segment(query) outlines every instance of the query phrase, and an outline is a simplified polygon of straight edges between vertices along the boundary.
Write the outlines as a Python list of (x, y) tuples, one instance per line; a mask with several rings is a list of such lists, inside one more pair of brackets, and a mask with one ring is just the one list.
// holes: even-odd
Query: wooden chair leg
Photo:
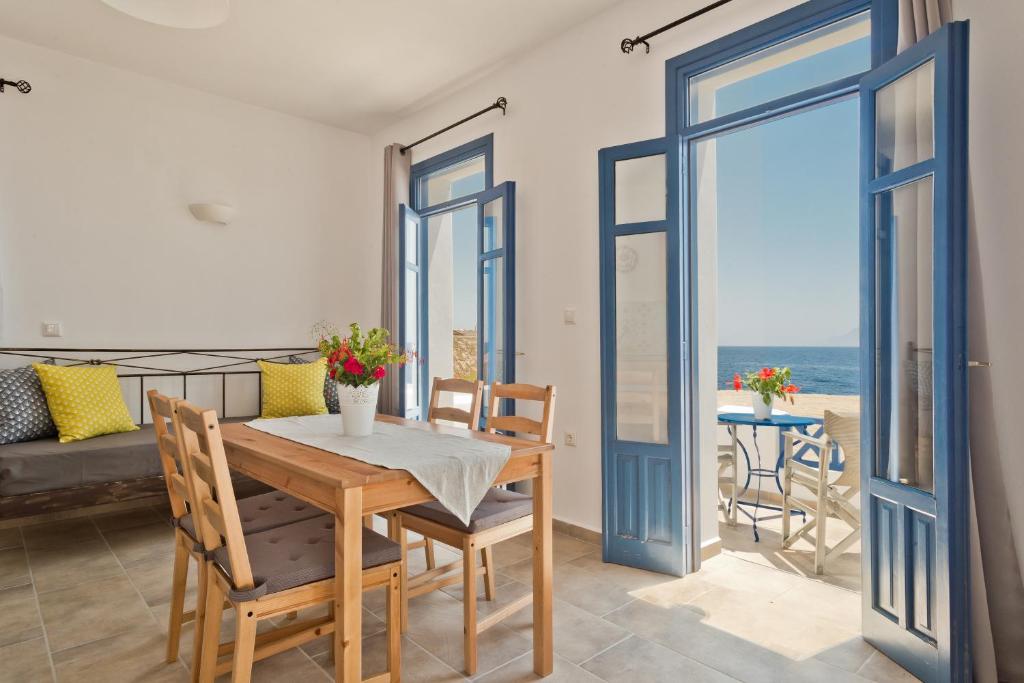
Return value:
[[(328, 662), (333, 664), (335, 660), (335, 645), (333, 637), (328, 637)], [(333, 624), (335, 620), (335, 604), (333, 600), (327, 602), (328, 608), (328, 616)]]
[(425, 543), (424, 548), (426, 559), (426, 565), (428, 570), (432, 570), (436, 567), (435, 548), (433, 539), (424, 538)]
[(817, 526), (815, 530), (815, 573), (821, 576), (824, 572), (824, 568), (826, 549), (826, 527), (828, 515), (828, 509), (827, 494), (823, 486), (819, 486), (817, 502)]
[(406, 634), (409, 624), (409, 616), (408, 573), (408, 530), (401, 526), (401, 518), (399, 517), (397, 534), (398, 533), (401, 552), (400, 587), (401, 601), (400, 610), (401, 632)]
[[(204, 683), (212, 683), (215, 678), (215, 670), (217, 664), (221, 625), (224, 607), (225, 593), (216, 582), (213, 576), (208, 576), (207, 595), (203, 631), (201, 635), (202, 641), (201, 651), (202, 655), (199, 665), (199, 682)], [(201, 637), (198, 633), (196, 637)]]
[(387, 664), (391, 683), (398, 683), (401, 679), (401, 605), (403, 600), (401, 586), (401, 571), (397, 568), (392, 573), (387, 589), (387, 620), (386, 627), (387, 649)]
[(236, 607), (236, 613), (235, 636), (232, 669), (232, 683), (250, 683), (255, 652), (257, 625), (257, 620), (253, 615), (251, 607), (243, 603)]
[(476, 597), (476, 575), (475, 544), (471, 536), (466, 536), (463, 545), (464, 598), (464, 669), (466, 674), (471, 676), (476, 673), (477, 663), (477, 620)]
[(171, 596), (166, 656), (166, 663), (173, 663), (178, 659), (181, 629), (183, 620), (185, 594), (189, 560), (190, 556), (183, 534), (180, 530), (176, 530), (175, 539), (175, 553), (173, 562)]
[(200, 561), (198, 569), (198, 579), (196, 605), (196, 613), (193, 634), (193, 651), (191, 673), (191, 679), (194, 683), (198, 683), (203, 649), (205, 621), (207, 604), (209, 563), (205, 561)]
[(488, 546), (481, 550), (482, 560), (482, 564), (485, 574), (484, 579), (486, 600), (491, 601), (495, 600), (495, 573), (493, 561), (493, 554), (492, 547)]

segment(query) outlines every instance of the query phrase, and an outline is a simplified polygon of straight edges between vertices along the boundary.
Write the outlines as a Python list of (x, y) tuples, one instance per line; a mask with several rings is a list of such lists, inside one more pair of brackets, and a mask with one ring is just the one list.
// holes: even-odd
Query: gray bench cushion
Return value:
[(473, 512), (468, 526), (464, 524), (454, 515), (438, 502), (434, 502), (403, 508), (402, 513), (430, 520), (451, 528), (470, 533), (474, 533), (503, 524), (532, 514), (532, 497), (502, 489), (491, 488)]
[[(163, 475), (152, 425), (145, 425), (137, 431), (105, 435), (81, 441), (62, 444), (55, 438), (0, 445), (0, 496), (10, 496), (158, 476)], [(252, 418), (232, 418), (224, 422), (246, 421)]]
[[(275, 529), (246, 536), (245, 541), (257, 594), (274, 593), (334, 577), (335, 572), (334, 557), (334, 518), (330, 514)], [(401, 550), (399, 544), (361, 525), (363, 544), (362, 569), (401, 561)], [(214, 551), (214, 559), (230, 578), (231, 574), (226, 546)], [(352, 523), (361, 524), (361, 519)]]
[[(252, 534), (272, 529), (296, 522), (307, 520), (325, 514), (322, 510), (299, 499), (278, 491), (275, 491), (251, 497), (239, 499), (237, 502), (243, 533)], [(194, 516), (190, 513), (185, 515), (178, 520), (179, 526), (194, 539), (196, 538)]]

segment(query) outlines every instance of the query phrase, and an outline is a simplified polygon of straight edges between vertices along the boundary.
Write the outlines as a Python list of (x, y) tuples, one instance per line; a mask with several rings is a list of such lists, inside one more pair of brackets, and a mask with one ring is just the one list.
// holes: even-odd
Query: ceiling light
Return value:
[(173, 28), (194, 29), (212, 28), (225, 22), (229, 15), (229, 0), (100, 0), (105, 4), (132, 17), (151, 23)]

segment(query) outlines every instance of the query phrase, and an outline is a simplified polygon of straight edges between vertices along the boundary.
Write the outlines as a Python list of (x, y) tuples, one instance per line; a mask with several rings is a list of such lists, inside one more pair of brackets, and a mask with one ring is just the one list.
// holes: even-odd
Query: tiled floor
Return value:
[[(858, 638), (859, 600), (854, 592), (811, 580), (726, 553), (707, 562), (700, 573), (680, 580), (600, 562), (600, 548), (564, 535), (555, 535), (555, 672), (550, 681), (818, 681), (911, 680), (908, 675)], [(164, 634), (170, 581), (171, 529), (162, 512), (147, 509), (0, 531), (0, 682), (61, 681), (187, 681), (185, 663), (163, 664)], [(410, 633), (403, 639), (403, 681), (462, 681), (461, 588), (455, 587), (412, 600)], [(487, 682), (532, 680), (531, 612), (526, 610), (481, 636), (479, 678)], [(329, 681), (324, 639), (257, 663), (255, 681)], [(480, 604), (484, 615), (527, 591), (530, 574), (529, 535), (497, 546), (498, 601)], [(364, 620), (364, 667), (367, 674), (384, 669), (383, 594), (366, 593)], [(181, 652), (190, 653), (191, 626), (186, 626)], [(224, 634), (231, 633), (231, 615), (225, 614)], [(439, 548), (440, 562), (450, 554)], [(422, 568), (421, 553), (412, 562)]]

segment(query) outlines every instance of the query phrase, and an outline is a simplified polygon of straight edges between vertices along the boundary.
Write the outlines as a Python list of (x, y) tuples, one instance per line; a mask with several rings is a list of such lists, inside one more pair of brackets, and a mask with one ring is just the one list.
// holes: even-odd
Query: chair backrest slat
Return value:
[(147, 392), (160, 461), (169, 497), (172, 514), (177, 519), (188, 513), (190, 500), (188, 494), (175, 485), (175, 480), (179, 479), (184, 483), (183, 464), (180, 463), (177, 440), (168, 430), (168, 423), (173, 420), (174, 405), (178, 400), (163, 395), (154, 389)]
[[(427, 419), (432, 423), (442, 420), (464, 424), (471, 430), (478, 429), (482, 400), (483, 382), (465, 380), (457, 378), (445, 379), (435, 377), (433, 381)], [(470, 396), (470, 406), (469, 411), (448, 406), (439, 406), (440, 396), (443, 392), (459, 394), (465, 394)]]
[(849, 487), (854, 490), (860, 490), (860, 416), (845, 415), (826, 410), (824, 414), (824, 429), (830, 440), (839, 444), (841, 450), (844, 457), (843, 470), (833, 485)]
[(176, 407), (174, 429), (183, 438), (198, 503), (194, 511), (205, 548), (210, 552), (225, 545), (230, 566), (231, 576), (235, 589), (250, 590), (254, 584), (236, 501), (216, 411), (200, 409), (183, 400)]
[[(486, 429), (490, 433), (494, 433), (498, 430), (514, 432), (518, 435), (528, 434), (538, 437), (542, 443), (552, 443), (553, 423), (556, 391), (554, 386), (550, 385), (543, 387), (525, 384), (505, 384), (495, 381), (490, 388), (487, 423)], [(540, 421), (521, 416), (503, 416), (498, 414), (501, 399), (509, 399), (542, 402), (542, 414)]]

